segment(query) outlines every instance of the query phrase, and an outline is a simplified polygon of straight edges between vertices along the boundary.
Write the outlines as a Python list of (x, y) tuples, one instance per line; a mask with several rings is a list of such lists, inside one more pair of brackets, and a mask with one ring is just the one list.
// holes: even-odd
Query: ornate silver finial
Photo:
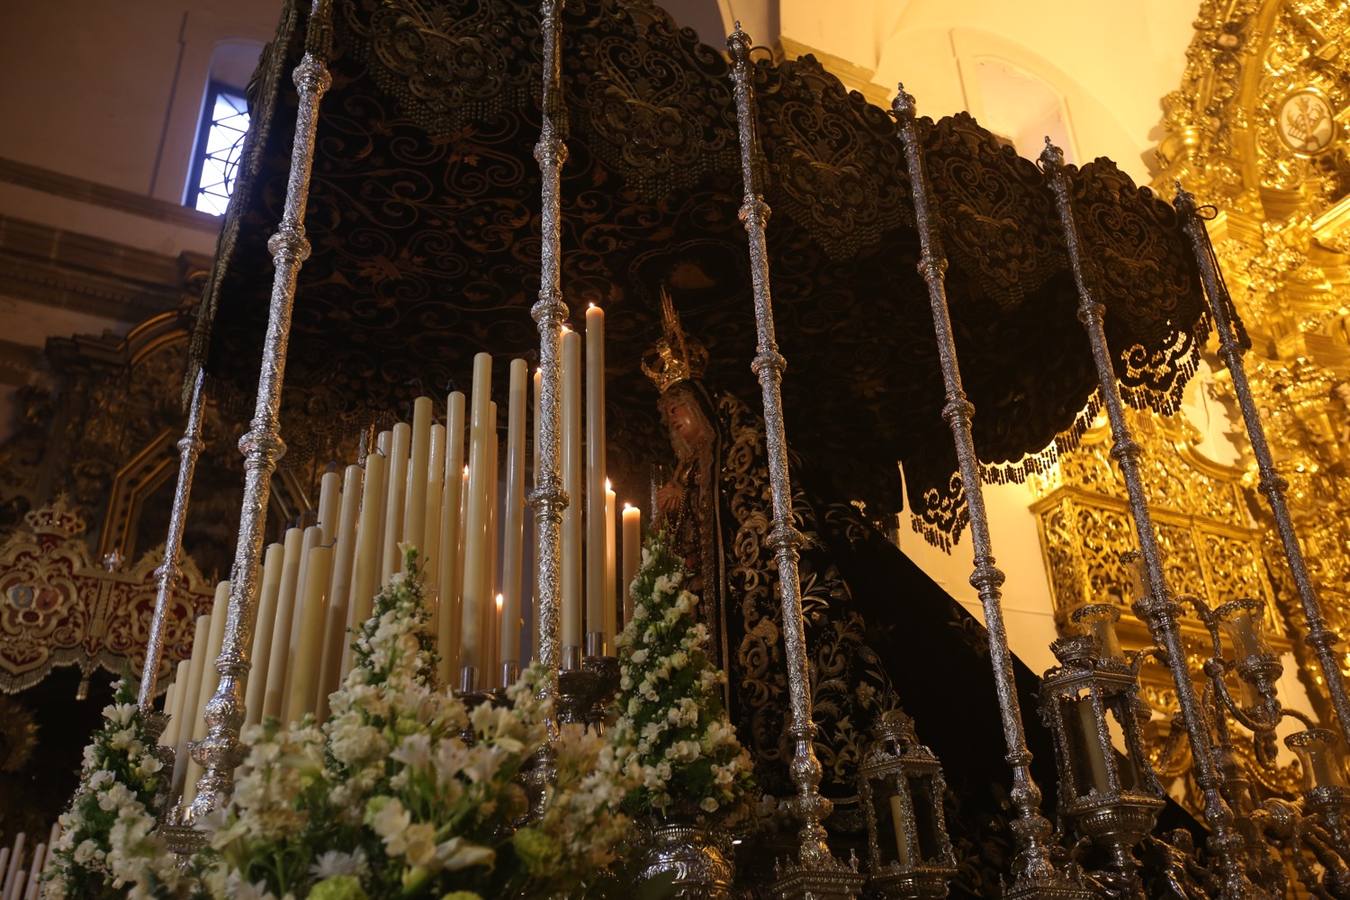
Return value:
[(1051, 137), (1045, 136), (1045, 146), (1039, 157), (1039, 162), (1043, 172), (1050, 173), (1063, 167), (1065, 162), (1063, 151), (1053, 143)]
[(733, 31), (727, 39), (727, 45), (733, 59), (737, 64), (747, 62), (751, 46), (751, 39), (742, 28), (741, 20), (736, 20)]
[(903, 82), (897, 82), (897, 95), (892, 103), (892, 108), (893, 112), (900, 116), (907, 118), (913, 117), (916, 112), (916, 102), (914, 96), (906, 92), (904, 87)]

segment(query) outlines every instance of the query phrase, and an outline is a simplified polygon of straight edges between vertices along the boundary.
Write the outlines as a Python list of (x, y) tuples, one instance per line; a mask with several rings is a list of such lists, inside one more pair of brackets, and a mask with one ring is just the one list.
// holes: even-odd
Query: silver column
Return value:
[(974, 409), (963, 389), (945, 289), (946, 253), (933, 222), (923, 151), (917, 131), (914, 99), (900, 85), (893, 105), (906, 158), (921, 252), (917, 267), (927, 286), (946, 394), (942, 414), (952, 432), (959, 471), (968, 507), (974, 566), (970, 581), (980, 597), (985, 619), (992, 667), (1013, 783), (1011, 797), (1019, 816), (1011, 824), (1020, 854), (1009, 896), (1022, 897), (1042, 896), (1063, 880), (1050, 856), (1051, 824), (1040, 812), (1041, 792), (1030, 771), (1032, 755), (1027, 747), (1001, 605), (1001, 588), (1006, 576), (995, 564), (972, 428)]
[(1285, 494), (1288, 484), (1276, 468), (1260, 415), (1253, 397), (1243, 361), (1243, 349), (1237, 337), (1237, 312), (1231, 306), (1194, 196), (1179, 187), (1175, 203), (1195, 255), (1217, 333), (1220, 356), (1229, 370), (1258, 468), (1260, 490), (1267, 498), (1308, 625), (1307, 643), (1314, 648), (1327, 684), (1342, 736), (1350, 743), (1350, 699), (1347, 695), (1336, 648), (1340, 639), (1327, 625), (1316, 589), (1308, 572), (1302, 548), (1293, 524)]
[(1079, 297), (1078, 316), (1088, 335), (1102, 399), (1108, 415), (1113, 441), (1111, 455), (1121, 468), (1147, 578), (1147, 596), (1137, 601), (1136, 608), (1145, 620), (1155, 643), (1166, 652), (1167, 662), (1176, 689), (1182, 718), (1192, 750), (1195, 779), (1203, 794), (1205, 819), (1211, 831), (1210, 845), (1218, 856), (1225, 884), (1225, 896), (1243, 896), (1245, 889), (1241, 864), (1237, 857), (1242, 841), (1233, 828), (1233, 816), (1220, 791), (1221, 784), (1208, 722), (1190, 674), (1177, 618), (1181, 608), (1174, 602), (1164, 574), (1162, 559), (1143, 481), (1140, 463), (1141, 450), (1128, 427), (1104, 326), (1104, 305), (1094, 297), (1084, 277), (1079, 233), (1076, 226), (1062, 152), (1048, 141), (1040, 161), (1056, 199), (1072, 273)]
[(331, 22), (332, 0), (313, 0), (307, 31), (305, 52), (293, 75), (298, 91), (298, 113), (284, 208), (278, 230), (268, 243), (275, 267), (253, 419), (239, 443), (245, 470), (244, 490), (222, 647), (216, 665), (221, 681), (205, 710), (207, 736), (193, 747), (193, 756), (204, 768), (190, 812), (194, 822), (223, 804), (232, 790), (233, 772), (243, 756), (238, 737), (245, 714), (245, 688), (258, 594), (258, 573), (272, 474), (285, 449), (278, 431), (285, 363), (298, 273), (310, 250), (303, 226), (309, 190), (320, 101), (332, 82), (327, 66), (332, 44)]
[[(806, 652), (798, 564), (801, 536), (792, 523), (792, 498), (783, 407), (780, 388), (785, 362), (776, 343), (765, 227), (771, 211), (762, 194), (762, 159), (757, 139), (755, 101), (749, 57), (751, 42), (738, 23), (728, 42), (732, 58), (744, 194), (739, 216), (747, 230), (757, 336), (757, 354), (751, 366), (761, 385), (773, 514), (770, 538), (777, 566), (790, 704), (789, 732), (795, 744), (791, 772), (797, 790), (796, 809), (800, 822), (797, 866), (806, 874), (854, 874), (831, 855), (822, 822), (831, 812), (831, 803), (818, 792), (823, 772), (812, 745), (816, 729), (813, 720), (810, 675)], [(850, 886), (846, 884), (823, 896), (852, 896)]]
[(537, 578), (538, 604), (537, 659), (547, 670), (546, 690), (556, 697), (560, 652), (560, 582), (562, 514), (570, 499), (564, 493), (559, 469), (561, 420), (559, 397), (560, 387), (561, 327), (568, 313), (561, 291), (561, 170), (567, 158), (566, 135), (567, 125), (561, 80), (561, 0), (542, 0), (540, 5), (543, 63), (542, 128), (534, 153), (541, 172), (541, 280), (539, 298), (530, 311), (540, 334), (540, 410), (539, 445), (536, 449), (540, 472), (531, 499), (538, 529)]
[(149, 630), (137, 703), (144, 712), (150, 712), (155, 695), (163, 647), (164, 618), (175, 586), (181, 574), (180, 563), (183, 538), (196, 462), (203, 446), (201, 437), (203, 402), (204, 372), (199, 368), (193, 385), (186, 428), (183, 437), (176, 443), (180, 454), (180, 464), (165, 542), (163, 562), (157, 570), (157, 595)]

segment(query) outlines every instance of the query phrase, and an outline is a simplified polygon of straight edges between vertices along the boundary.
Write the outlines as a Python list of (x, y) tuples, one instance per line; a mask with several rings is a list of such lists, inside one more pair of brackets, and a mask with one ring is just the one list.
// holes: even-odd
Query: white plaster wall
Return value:
[(212, 56), (218, 43), (243, 39), (260, 45), (271, 36), (280, 13), (278, 0), (85, 0), (8, 0), (0, 6), (0, 118), (0, 156), (146, 195), (180, 202)]
[[(1018, 657), (1039, 675), (1055, 663), (1048, 645), (1058, 636), (1053, 619), (1053, 604), (1034, 517), (1028, 508), (1034, 497), (1027, 486), (1015, 484), (988, 485), (984, 493), (997, 565), (1005, 574), (1002, 608), (1010, 646)], [(903, 513), (899, 532), (900, 547), (913, 561), (984, 624), (985, 619), (977, 593), (968, 580), (973, 567), (971, 543), (968, 528), (950, 554), (929, 544), (910, 528), (908, 513)]]
[(1100, 155), (1112, 157), (1139, 182), (1145, 180), (1160, 117), (1159, 99), (1179, 85), (1199, 0), (1136, 0), (1130, 3), (1096, 0), (1068, 4), (1037, 0), (833, 0), (781, 0), (782, 34), (875, 71), (873, 81), (891, 93), (899, 80), (916, 96), (921, 113), (938, 117), (963, 109), (989, 124), (1007, 114), (1007, 103), (986, 104), (975, 74), (981, 59), (999, 59), (1039, 78), (1060, 95), (1072, 125), (1072, 145), (1066, 149), (1081, 161)]

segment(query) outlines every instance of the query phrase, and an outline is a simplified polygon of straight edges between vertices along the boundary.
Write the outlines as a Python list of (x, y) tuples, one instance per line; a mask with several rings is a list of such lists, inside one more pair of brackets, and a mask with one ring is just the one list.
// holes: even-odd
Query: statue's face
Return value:
[(695, 398), (685, 389), (675, 388), (660, 397), (660, 410), (668, 431), (673, 448), (677, 456), (683, 460), (699, 448), (707, 444), (712, 436), (712, 429)]

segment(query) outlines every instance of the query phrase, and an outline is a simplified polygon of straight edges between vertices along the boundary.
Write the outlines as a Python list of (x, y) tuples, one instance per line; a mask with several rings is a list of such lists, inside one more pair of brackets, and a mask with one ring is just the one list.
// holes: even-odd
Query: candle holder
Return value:
[(558, 686), (557, 717), (560, 724), (578, 725), (585, 727), (589, 724), (592, 708), (599, 690), (599, 675), (584, 665), (576, 668), (564, 669), (559, 673)]
[(583, 669), (592, 674), (594, 680), (592, 686), (592, 701), (586, 715), (586, 726), (599, 734), (603, 734), (616, 718), (616, 711), (613, 707), (613, 701), (619, 686), (620, 676), (619, 660), (614, 656), (587, 656), (583, 661)]
[[(1134, 673), (1112, 643), (1114, 619), (1096, 609), (1081, 618), (1091, 633), (1058, 639), (1050, 645), (1059, 665), (1046, 672), (1041, 685), (1040, 716), (1054, 737), (1059, 783), (1059, 808), (1074, 827), (1108, 855), (1108, 863), (1095, 875), (1116, 896), (1143, 896), (1143, 888), (1133, 850), (1150, 833), (1165, 802), (1163, 789), (1144, 752), (1137, 713), (1138, 683)], [(1120, 735), (1123, 753), (1117, 753), (1113, 733)]]
[(515, 683), (520, 677), (521, 669), (519, 662), (512, 660), (508, 660), (501, 663), (500, 670), (500, 686), (504, 689), (509, 687)]
[(899, 709), (884, 712), (874, 728), (874, 738), (859, 768), (858, 784), (867, 832), (868, 893), (883, 898), (934, 898), (947, 896), (947, 883), (957, 872), (955, 857), (946, 830), (942, 801), (946, 788), (940, 762), (929, 748), (919, 743), (911, 719)]

